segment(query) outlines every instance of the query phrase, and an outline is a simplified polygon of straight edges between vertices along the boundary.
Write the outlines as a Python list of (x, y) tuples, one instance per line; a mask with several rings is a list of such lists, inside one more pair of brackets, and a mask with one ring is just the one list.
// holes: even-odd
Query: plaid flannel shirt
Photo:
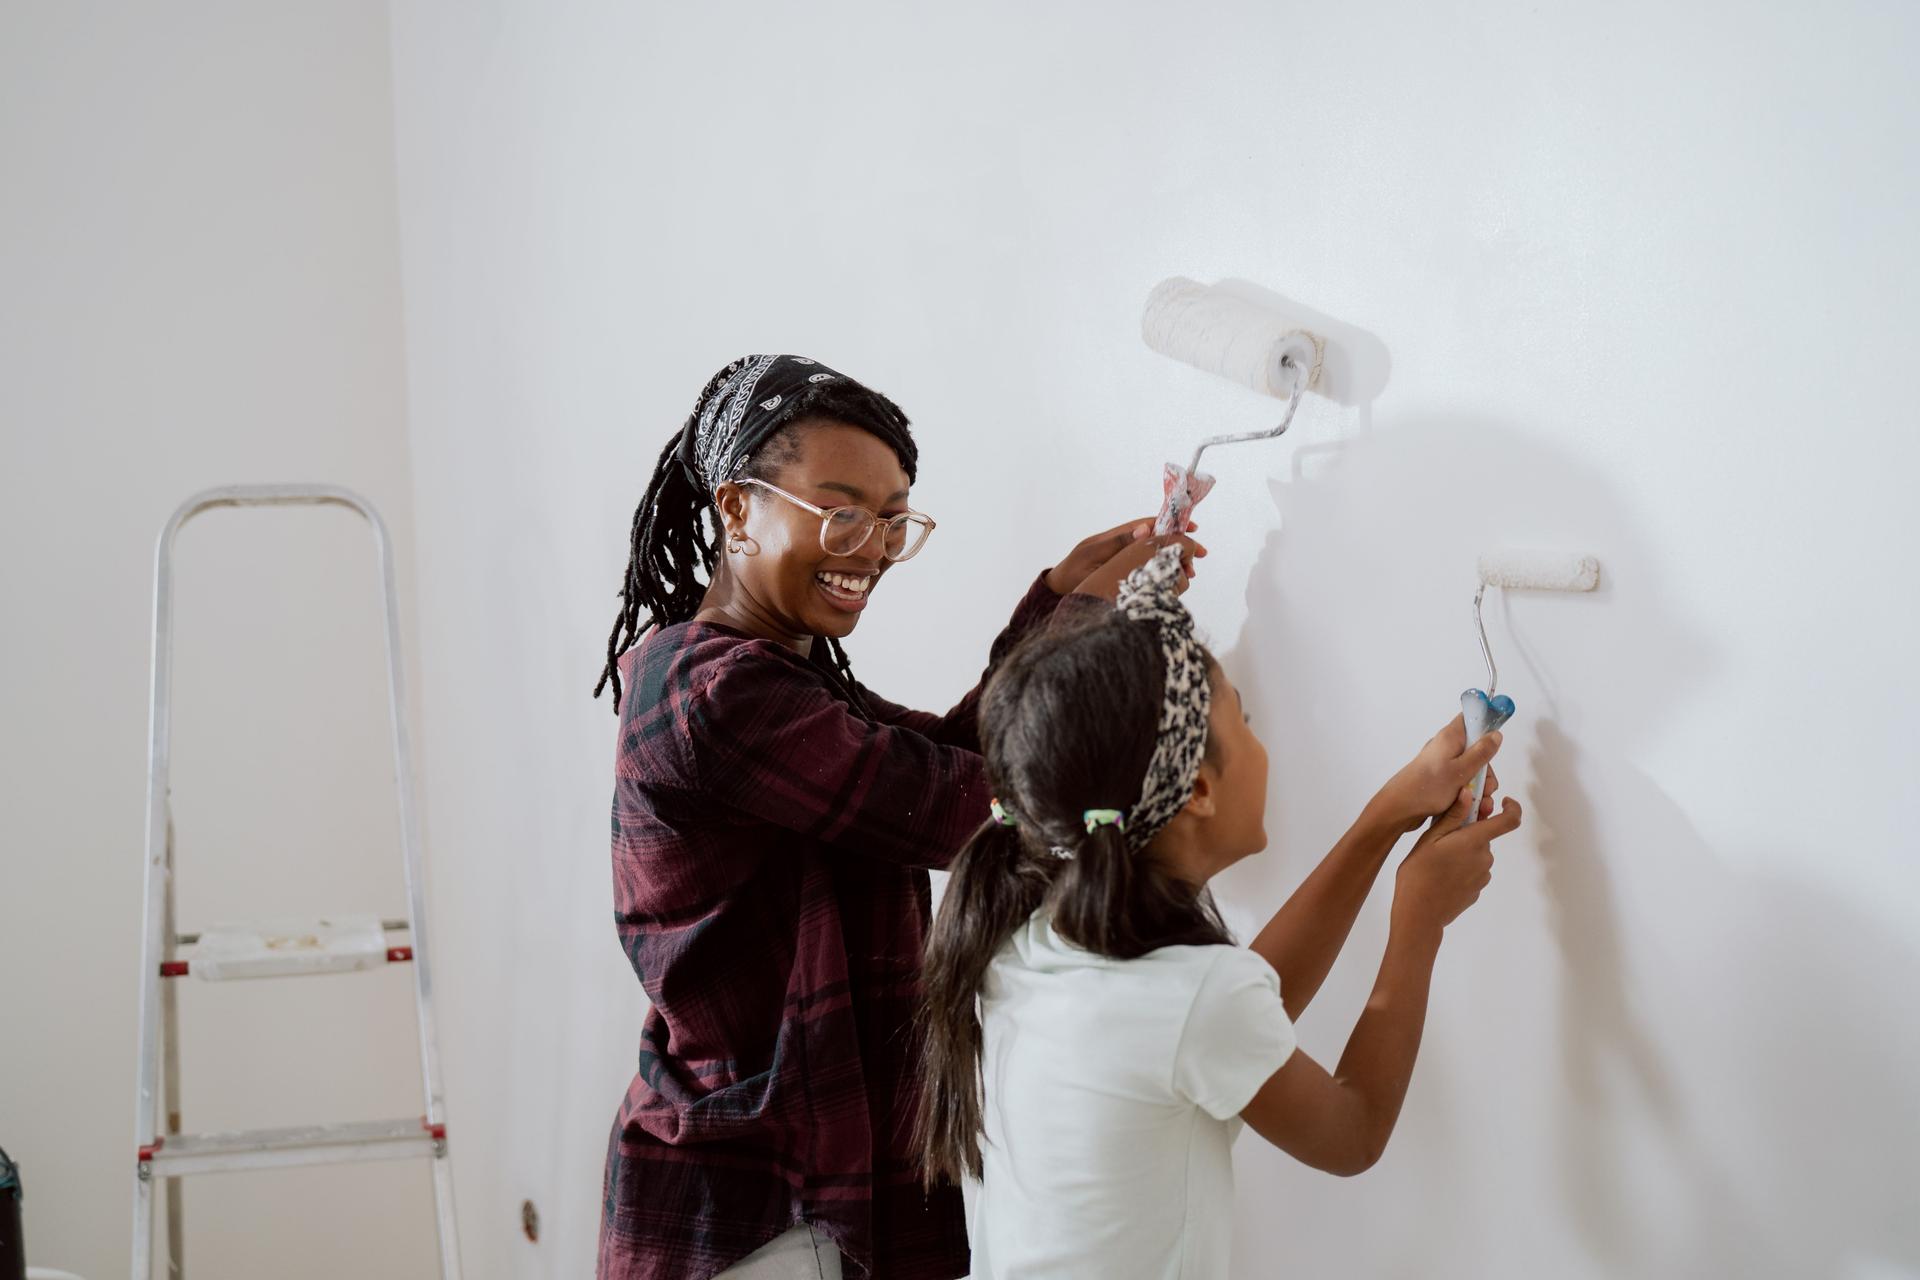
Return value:
[[(926, 1192), (911, 1139), (921, 1052), (911, 1033), (930, 909), (929, 868), (944, 868), (989, 813), (976, 719), (979, 686), (944, 716), (909, 710), (868, 694), (877, 722), (862, 720), (815, 661), (723, 626), (696, 622), (655, 630), (629, 653), (616, 768), (612, 848), (617, 934), (649, 1000), (638, 1067), (609, 1139), (598, 1269), (600, 1280), (700, 1280), (723, 1270), (802, 1220), (824, 1231), (855, 1266), (888, 1280), (946, 1280), (966, 1274), (969, 1260), (960, 1191), (949, 1186)], [(992, 646), (989, 669), (1061, 603), (1040, 577)]]

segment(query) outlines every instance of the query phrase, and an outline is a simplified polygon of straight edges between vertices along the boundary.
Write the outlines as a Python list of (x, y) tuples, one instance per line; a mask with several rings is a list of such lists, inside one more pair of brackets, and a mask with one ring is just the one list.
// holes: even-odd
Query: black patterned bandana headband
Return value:
[(697, 420), (681, 436), (678, 458), (699, 486), (709, 494), (734, 475), (743, 461), (788, 420), (782, 409), (810, 385), (843, 379), (843, 375), (813, 360), (793, 355), (755, 355), (747, 357), (706, 402)]
[[(1169, 545), (1127, 576), (1117, 592), (1117, 611), (1130, 620), (1156, 624), (1164, 669), (1163, 698), (1156, 727), (1156, 739), (1138, 799), (1131, 811), (1093, 808), (1081, 816), (1089, 833), (1106, 824), (1122, 830), (1131, 849), (1143, 850), (1183, 808), (1192, 794), (1209, 735), (1212, 688), (1206, 653), (1194, 635), (1193, 620), (1179, 597), (1179, 584), (1184, 573), (1181, 547)], [(990, 803), (994, 820), (1006, 826), (1020, 826), (1019, 819), (996, 799)], [(1061, 858), (1072, 858), (1073, 850), (1055, 845), (1050, 851)]]

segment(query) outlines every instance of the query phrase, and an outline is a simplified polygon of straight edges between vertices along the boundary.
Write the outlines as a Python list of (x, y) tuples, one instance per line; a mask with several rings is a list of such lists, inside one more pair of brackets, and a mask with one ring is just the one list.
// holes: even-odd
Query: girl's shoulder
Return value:
[(1187, 988), (1195, 991), (1210, 981), (1243, 981), (1249, 978), (1271, 977), (1277, 989), (1277, 976), (1261, 956), (1232, 943), (1175, 945), (1158, 948), (1138, 957), (1123, 959), (1098, 954), (1080, 947), (1063, 937), (1053, 926), (1050, 914), (1042, 907), (1016, 930), (999, 952), (995, 962), (1037, 974), (1104, 974), (1118, 980), (1141, 982), (1174, 989)]
[(1042, 913), (1035, 913), (996, 956), (982, 997), (986, 1035), (1013, 1038), (1038, 1046), (1033, 1053), (1064, 1052), (1072, 1061), (1053, 1064), (1073, 1079), (1106, 1083), (1131, 1096), (1170, 1097), (1200, 1106), (1219, 1120), (1237, 1113), (1291, 1051), (1294, 1041), (1274, 970), (1258, 953), (1227, 943), (1162, 947), (1130, 960), (1099, 956), (1062, 939)]

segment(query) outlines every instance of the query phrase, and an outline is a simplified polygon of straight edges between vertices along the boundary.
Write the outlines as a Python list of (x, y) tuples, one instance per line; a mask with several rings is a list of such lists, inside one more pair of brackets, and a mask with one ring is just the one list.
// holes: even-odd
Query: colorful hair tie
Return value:
[(1100, 825), (1113, 825), (1124, 833), (1126, 829), (1125, 815), (1122, 811), (1114, 809), (1088, 809), (1082, 814), (1088, 833), (1093, 833)]
[(990, 809), (994, 821), (1003, 826), (1014, 827), (1018, 825), (1016, 819), (1006, 810), (998, 799), (994, 798), (990, 802)]

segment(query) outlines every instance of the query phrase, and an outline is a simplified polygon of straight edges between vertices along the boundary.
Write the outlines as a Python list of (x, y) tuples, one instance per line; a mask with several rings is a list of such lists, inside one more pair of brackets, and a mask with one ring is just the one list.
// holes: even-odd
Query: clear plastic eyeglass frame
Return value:
[[(883, 529), (882, 554), (888, 561), (899, 562), (912, 558), (923, 547), (937, 521), (921, 512), (909, 511), (890, 517), (882, 517), (861, 506), (820, 507), (766, 481), (751, 477), (743, 477), (737, 483), (759, 486), (820, 517), (820, 540), (823, 551), (831, 555), (850, 555), (866, 545), (877, 527)], [(844, 547), (832, 545), (829, 540), (837, 519), (840, 520), (850, 541)], [(854, 536), (851, 521), (855, 516), (866, 518), (858, 528), (858, 537)], [(890, 548), (897, 536), (903, 549), (896, 554)]]

